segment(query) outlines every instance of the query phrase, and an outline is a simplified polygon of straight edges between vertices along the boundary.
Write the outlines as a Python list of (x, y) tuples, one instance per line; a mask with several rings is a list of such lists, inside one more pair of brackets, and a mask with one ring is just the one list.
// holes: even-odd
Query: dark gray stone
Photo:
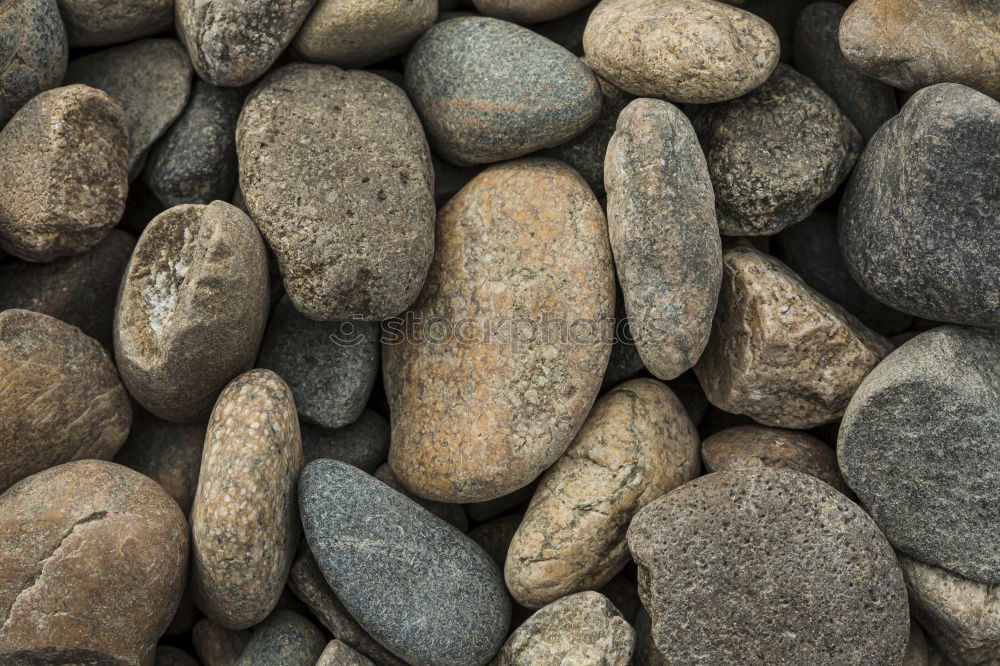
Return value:
[(263, 622), (255, 627), (252, 637), (239, 659), (235, 662), (235, 666), (313, 666), (326, 646), (326, 639), (320, 630), (306, 618), (292, 611), (280, 609), (275, 611)]
[(59, 85), (66, 71), (68, 53), (67, 38), (56, 0), (9, 0), (0, 7), (0, 128), (27, 102), (37, 94)]
[(386, 419), (370, 409), (364, 409), (357, 421), (348, 425), (332, 430), (306, 423), (301, 424), (303, 455), (305, 463), (324, 458), (338, 460), (352, 465), (368, 473), (373, 473), (387, 458), (390, 442), (390, 426)]

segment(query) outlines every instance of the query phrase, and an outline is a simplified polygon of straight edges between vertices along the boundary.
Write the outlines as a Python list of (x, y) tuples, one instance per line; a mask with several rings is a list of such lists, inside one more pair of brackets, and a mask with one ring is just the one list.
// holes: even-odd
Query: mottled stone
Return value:
[[(324, 576), (346, 609), (375, 639), (405, 661), (421, 664), (484, 664), (496, 653), (506, 636), (510, 618), (510, 604), (498, 566), (471, 539), (399, 493), (356, 468), (337, 461), (321, 460), (306, 465), (299, 480), (299, 501), (306, 538)], [(372, 557), (371, 553), (392, 553), (392, 557)]]
[(674, 102), (703, 103), (719, 102), (741, 96), (763, 84), (778, 63), (779, 45), (777, 35), (768, 23), (745, 11), (710, 0), (603, 0), (591, 14), (583, 38), (583, 45), (588, 64), (601, 76), (620, 88), (638, 96), (664, 98)]
[(121, 108), (106, 93), (81, 85), (74, 85), (43, 92), (26, 104), (0, 131), (0, 244), (8, 253), (29, 261), (44, 262), (86, 252), (103, 240), (122, 215), (127, 193), (126, 154), (127, 136)]
[(719, 227), (723, 234), (738, 236), (770, 235), (804, 219), (846, 179), (861, 150), (862, 138), (851, 122), (824, 91), (805, 76), (782, 63), (762, 86), (745, 96), (728, 102), (699, 109), (692, 120), (704, 150), (715, 193)]
[(514, 158), (565, 142), (583, 132), (597, 120), (603, 98), (598, 81), (591, 71), (568, 51), (526, 28), (493, 18), (461, 17), (436, 24), (420, 38), (408, 55), (405, 84), (437, 154), (456, 164), (485, 164)]
[(220, 201), (207, 205), (185, 205), (172, 208), (155, 218), (141, 235), (122, 283), (115, 320), (115, 355), (122, 378), (134, 398), (154, 415), (170, 421), (187, 422), (204, 420), (224, 385), (254, 362), (266, 322), (268, 305), (266, 257), (263, 242), (249, 218), (239, 209)]
[(434, 515), (450, 524), (460, 531), (466, 533), (469, 529), (469, 522), (468, 517), (462, 504), (448, 503), (424, 499), (408, 491), (398, 480), (388, 463), (384, 463), (374, 471), (373, 476), (398, 492), (411, 499)]
[(942, 326), (919, 335), (892, 353), (867, 376), (853, 397), (842, 422), (838, 444), (838, 459), (844, 478), (897, 549), (917, 559), (983, 582), (1000, 583), (1000, 504), (996, 501), (1000, 488), (1000, 470), (995, 463), (1000, 457), (1000, 333), (952, 326)]
[(810, 428), (839, 418), (861, 380), (893, 348), (890, 342), (861, 324), (855, 317), (810, 288), (781, 262), (749, 247), (735, 247), (725, 253), (723, 285), (710, 341), (694, 370), (711, 404), (729, 412), (748, 415), (761, 424), (790, 428)]
[(314, 666), (376, 666), (373, 662), (353, 649), (345, 643), (339, 640), (334, 640), (329, 642)]
[(369, 473), (374, 472), (387, 458), (390, 441), (390, 428), (387, 420), (373, 410), (365, 409), (356, 422), (334, 430), (330, 430), (306, 423), (301, 423), (301, 428), (304, 464), (322, 458), (336, 459), (352, 465)]
[(698, 433), (678, 399), (663, 383), (646, 378), (627, 381), (599, 399), (566, 453), (544, 474), (508, 551), (505, 567), (506, 585), (519, 604), (536, 609), (572, 593), (600, 588), (620, 572), (630, 558), (624, 533), (633, 517), (640, 509), (665, 493), (696, 477), (700, 469)]
[(79, 47), (103, 46), (130, 41), (168, 31), (173, 27), (174, 13), (174, 0), (58, 0), (59, 10), (65, 25), (70, 46)]
[(251, 633), (246, 630), (234, 630), (228, 629), (208, 618), (203, 618), (197, 622), (192, 631), (192, 642), (198, 657), (204, 666), (233, 666), (245, 648), (250, 639)]
[(638, 513), (628, 530), (629, 545), (639, 569), (639, 593), (651, 616), (654, 642), (668, 663), (855, 664), (887, 666), (899, 664), (907, 644), (909, 619), (905, 587), (892, 548), (862, 509), (825, 483), (795, 471), (757, 465), (706, 475), (665, 495)]
[(576, 11), (591, 3), (593, 0), (471, 0), (477, 11), (483, 15), (518, 23), (537, 23), (556, 19)]
[(249, 211), (277, 256), (289, 296), (299, 311), (313, 319), (382, 319), (401, 313), (417, 297), (433, 255), (433, 174), (429, 151), (418, 119), (404, 92), (382, 77), (367, 72), (345, 71), (329, 65), (293, 64), (276, 71), (257, 87), (245, 104), (237, 129), (241, 186)]
[(66, 71), (68, 50), (65, 31), (56, 0), (13, 0), (0, 7), (0, 127), (4, 124), (31, 98), (44, 91), (59, 85)]
[(314, 624), (304, 617), (292, 611), (279, 609), (256, 628), (246, 648), (234, 666), (314, 666), (325, 647), (326, 640), (322, 633)]
[(52, 467), (19, 482), (0, 497), (0, 607), (0, 662), (7, 664), (126, 664), (138, 666), (152, 663), (156, 641), (168, 626), (181, 597), (186, 579), (188, 541), (186, 521), (174, 501), (153, 481), (120, 465), (96, 460), (83, 460)]
[(855, 279), (873, 296), (892, 307), (928, 319), (983, 326), (1000, 326), (1000, 225), (1000, 179), (993, 177), (1000, 169), (1000, 102), (958, 84), (941, 84), (920, 90), (912, 96), (897, 116), (886, 123), (873, 138), (858, 163), (841, 204), (838, 230), (845, 261)]
[(160, 646), (156, 648), (153, 666), (199, 666), (198, 662), (192, 657), (182, 650), (172, 646)]
[(610, 351), (614, 303), (614, 284), (604, 216), (594, 195), (575, 171), (554, 159), (528, 159), (490, 167), (478, 176), (442, 209), (438, 218), (436, 255), (425, 288), (406, 321), (406, 334), (385, 335), (383, 351), (386, 392), (392, 415), (392, 444), (388, 460), (402, 483), (419, 496), (440, 501), (465, 502), (493, 499), (527, 485), (562, 454), (581, 425), (596, 396)]

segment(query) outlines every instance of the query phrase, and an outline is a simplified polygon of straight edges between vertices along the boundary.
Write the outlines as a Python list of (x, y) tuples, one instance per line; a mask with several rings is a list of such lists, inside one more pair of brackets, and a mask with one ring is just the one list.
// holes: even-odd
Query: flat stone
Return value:
[(171, 646), (158, 646), (155, 651), (153, 666), (200, 666), (196, 660), (181, 649)]
[(537, 23), (556, 19), (576, 11), (591, 3), (593, 0), (472, 0), (475, 9), (483, 15), (518, 23)]
[(887, 357), (860, 385), (842, 420), (838, 445), (839, 464), (845, 479), (894, 546), (909, 556), (982, 582), (1000, 582), (1000, 534), (994, 528), (1000, 520), (1000, 507), (995, 500), (1000, 490), (1000, 470), (993, 464), (1000, 456), (1000, 333), (942, 325), (915, 337)]
[(66, 72), (68, 49), (65, 31), (56, 0), (20, 0), (6, 3), (0, 11), (0, 64), (0, 113), (0, 126), (4, 125), (28, 100), (40, 93), (59, 85)]
[(306, 423), (301, 423), (301, 428), (304, 464), (322, 458), (338, 460), (352, 465), (368, 473), (373, 473), (387, 458), (390, 442), (390, 426), (386, 419), (372, 410), (364, 409), (359, 419), (355, 422), (334, 430), (330, 430)]
[(8, 253), (29, 261), (44, 262), (86, 252), (102, 241), (122, 216), (127, 192), (126, 156), (127, 136), (122, 110), (107, 94), (86, 86), (73, 85), (44, 92), (33, 98), (0, 130), (0, 244)]
[(862, 148), (861, 135), (832, 99), (816, 84), (787, 65), (781, 64), (764, 84), (744, 97), (698, 110), (692, 120), (704, 150), (715, 193), (719, 228), (723, 234), (737, 236), (771, 235), (808, 217), (820, 203), (830, 197), (849, 174)]
[(528, 29), (497, 19), (481, 17), (460, 17), (436, 24), (417, 41), (407, 59), (405, 87), (425, 125), (429, 140), (438, 154), (457, 165), (484, 164), (518, 157), (565, 142), (581, 133), (597, 120), (603, 98), (597, 79), (583, 63), (563, 48)]
[(450, 524), (463, 533), (469, 531), (469, 522), (468, 517), (462, 504), (448, 503), (424, 499), (408, 491), (398, 480), (388, 463), (383, 463), (371, 474), (378, 480), (417, 503), (432, 514)]
[(643, 507), (670, 490), (696, 477), (700, 470), (698, 433), (678, 399), (661, 381), (645, 378), (627, 381), (599, 399), (571, 446), (543, 476), (506, 555), (505, 576), (507, 587), (519, 604), (536, 609), (572, 593), (601, 588), (619, 573), (630, 559), (624, 534), (633, 516)]
[(403, 312), (417, 296), (433, 256), (433, 175), (429, 151), (419, 120), (403, 91), (379, 75), (358, 71), (344, 71), (329, 65), (293, 64), (275, 71), (255, 89), (245, 104), (237, 129), (241, 187), (249, 210), (279, 260), (286, 290), (299, 312), (319, 320), (380, 320)]
[(710, 403), (730, 413), (747, 415), (763, 425), (805, 429), (833, 421), (842, 415), (851, 397), (866, 374), (893, 348), (890, 342), (861, 324), (856, 318), (806, 285), (801, 279), (779, 261), (752, 248), (736, 246), (725, 253), (723, 284), (710, 342), (694, 370)]
[(256, 628), (245, 650), (234, 666), (314, 666), (325, 648), (326, 640), (322, 633), (312, 622), (295, 612), (283, 609), (278, 609)]
[[(418, 664), (459, 663), (481, 666), (496, 654), (506, 636), (510, 618), (510, 602), (498, 567), (480, 547), (465, 535), (374, 478), (347, 464), (321, 459), (306, 466), (299, 480), (299, 503), (306, 538), (324, 576), (346, 609), (371, 636), (405, 661)], [(393, 553), (393, 557), (371, 557), (372, 552)], [(382, 516), (378, 521), (369, 520), (371, 516)]]
[(668, 663), (824, 663), (888, 665), (901, 663), (910, 629), (905, 587), (892, 548), (863, 510), (831, 487), (809, 475), (759, 465), (711, 474), (692, 481), (651, 503), (634, 518), (628, 530), (628, 543), (639, 570), (639, 594), (651, 616), (653, 641)]
[(393, 430), (389, 461), (404, 487), (425, 498), (453, 502), (483, 501), (505, 495), (531, 482), (563, 453), (580, 427), (597, 394), (610, 351), (614, 304), (612, 262), (603, 213), (594, 195), (575, 171), (556, 160), (534, 158), (494, 166), (481, 173), (441, 210), (438, 220), (436, 257), (423, 292), (400, 333), (386, 334), (383, 345), (384, 377)]
[(329, 642), (314, 666), (376, 666), (373, 662), (353, 649), (344, 642), (338, 640), (334, 640)]
[(671, 101), (703, 104), (727, 100), (743, 95), (764, 83), (779, 61), (779, 42), (774, 30), (768, 23), (745, 11), (710, 0), (603, 0), (591, 14), (583, 38), (583, 46), (589, 66), (599, 75), (624, 90), (640, 97), (664, 98)]
[(608, 148), (605, 178), (608, 190), (607, 212), (611, 244), (631, 333), (644, 366), (659, 379), (674, 379), (696, 363), (708, 341), (722, 278), (721, 242), (715, 211), (715, 198), (705, 159), (690, 121), (678, 108), (662, 100), (640, 99), (630, 103), (621, 114)]
[(91, 0), (58, 0), (59, 9), (66, 28), (69, 45), (75, 47), (94, 47), (126, 42), (168, 31), (173, 27), (174, 15), (174, 0), (102, 0), (98, 3)]
[(121, 375), (132, 396), (149, 411), (162, 419), (179, 422), (204, 421), (222, 388), (235, 376), (251, 366), (255, 359), (266, 322), (268, 307), (268, 280), (264, 244), (250, 219), (239, 209), (220, 201), (208, 205), (184, 205), (169, 209), (151, 221), (140, 238), (122, 283), (115, 320), (115, 355)]
[(854, 278), (875, 298), (897, 309), (931, 320), (983, 326), (1000, 326), (1000, 229), (995, 222), (1000, 216), (1000, 180), (986, 176), (1000, 170), (1000, 102), (961, 85), (947, 83), (920, 90), (909, 99), (898, 116), (886, 123), (869, 143), (852, 176), (841, 204), (838, 229), (844, 258)]
[(233, 666), (244, 650), (250, 639), (251, 633), (246, 630), (232, 630), (224, 627), (207, 618), (202, 618), (195, 625), (191, 633), (192, 642), (199, 659), (204, 666)]
[(169, 624), (185, 587), (188, 553), (187, 525), (175, 502), (155, 482), (125, 467), (104, 461), (84, 460), (52, 467), (21, 481), (0, 497), (0, 609), (0, 663), (15, 664), (67, 663), (78, 664), (152, 664), (156, 642)]

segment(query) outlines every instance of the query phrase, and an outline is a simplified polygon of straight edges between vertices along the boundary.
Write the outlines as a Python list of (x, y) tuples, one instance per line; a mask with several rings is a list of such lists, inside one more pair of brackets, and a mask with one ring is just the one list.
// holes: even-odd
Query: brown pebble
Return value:
[(192, 630), (191, 638), (196, 653), (204, 666), (233, 666), (246, 647), (251, 635), (250, 631), (228, 629), (208, 618), (203, 618), (197, 622)]

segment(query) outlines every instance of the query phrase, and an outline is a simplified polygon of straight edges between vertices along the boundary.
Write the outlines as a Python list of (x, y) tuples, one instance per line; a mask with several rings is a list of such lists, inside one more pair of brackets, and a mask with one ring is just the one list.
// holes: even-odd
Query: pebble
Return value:
[(68, 49), (65, 31), (56, 0), (22, 0), (16, 3), (7, 3), (0, 13), (0, 98), (0, 126), (4, 125), (26, 102), (40, 93), (59, 85), (66, 73)]
[(593, 2), (593, 0), (472, 0), (475, 9), (481, 14), (503, 20), (518, 23), (538, 23), (552, 20), (565, 16), (578, 10)]
[(373, 662), (362, 655), (340, 640), (334, 640), (329, 642), (314, 666), (376, 666)]
[[(436, 256), (422, 296), (414, 306), (408, 332), (383, 344), (384, 376), (393, 430), (389, 461), (402, 484), (421, 497), (450, 502), (477, 502), (500, 497), (528, 484), (563, 453), (580, 427), (597, 394), (611, 347), (614, 303), (613, 269), (604, 216), (594, 195), (575, 171), (556, 160), (533, 158), (487, 168), (441, 210), (438, 220)], [(444, 321), (445, 331), (427, 322)]]
[(200, 666), (196, 660), (181, 649), (171, 646), (158, 646), (155, 651), (155, 656), (153, 666)]
[[(419, 665), (460, 663), (481, 666), (491, 659), (505, 640), (510, 619), (510, 602), (498, 567), (481, 548), (465, 535), (374, 478), (353, 467), (337, 461), (319, 460), (305, 466), (299, 481), (299, 503), (306, 538), (324, 576), (347, 610), (377, 641), (405, 661)], [(373, 552), (392, 552), (392, 558), (371, 558)]]
[(249, 218), (239, 209), (220, 201), (207, 206), (185, 205), (169, 209), (151, 221), (139, 239), (121, 286), (115, 321), (115, 354), (121, 376), (132, 397), (153, 414), (168, 421), (189, 422), (205, 420), (220, 391), (233, 377), (253, 364), (266, 323), (268, 304), (266, 252), (259, 235)]
[(127, 192), (126, 165), (127, 138), (122, 110), (107, 94), (86, 86), (73, 85), (44, 92), (33, 98), (0, 130), (0, 243), (7, 252), (27, 261), (44, 262), (86, 252), (103, 240), (123, 214)]
[(273, 609), (285, 584), (299, 538), (295, 493), (296, 481), (302, 465), (301, 442), (295, 408), (290, 389), (276, 374), (267, 370), (252, 370), (234, 379), (220, 395), (209, 420), (197, 490), (191, 514), (192, 540), (192, 579), (197, 605), (206, 615), (229, 629), (244, 629), (263, 621)]
[(293, 64), (275, 71), (256, 88), (245, 104), (237, 130), (241, 186), (249, 211), (277, 256), (289, 297), (302, 314), (317, 320), (381, 320), (404, 311), (418, 295), (433, 255), (433, 174), (429, 151), (418, 119), (404, 92), (379, 75), (358, 71), (344, 71), (329, 65)]
[(602, 99), (601, 89), (594, 74), (570, 52), (527, 28), (493, 18), (459, 17), (436, 24), (418, 40), (407, 58), (405, 87), (424, 123), (430, 143), (441, 157), (458, 165), (483, 164), (516, 158), (570, 140), (598, 121)]
[(368, 473), (373, 473), (387, 458), (390, 442), (390, 429), (388, 421), (376, 412), (366, 408), (356, 422), (334, 430), (330, 430), (306, 423), (301, 423), (301, 428), (304, 464), (322, 458), (338, 460), (352, 465)]
[(286, 296), (279, 301), (272, 314), (261, 345), (256, 367), (271, 369), (285, 380), (291, 388), (299, 414), (305, 421), (330, 429), (346, 426), (359, 419), (372, 391), (379, 369), (379, 324), (375, 322), (323, 322), (313, 320), (298, 312), (290, 299)]
[(737, 246), (725, 252), (723, 286), (709, 344), (694, 370), (710, 403), (730, 413), (747, 415), (763, 425), (805, 429), (833, 421), (842, 415), (851, 397), (866, 374), (893, 348), (889, 341), (869, 329), (837, 305), (815, 292), (781, 262), (752, 248)]
[(252, 634), (246, 630), (234, 630), (228, 629), (208, 618), (203, 618), (197, 622), (192, 630), (192, 642), (196, 653), (203, 666), (233, 666), (244, 650)]
[(0, 584), (0, 662), (7, 664), (51, 663), (51, 657), (62, 663), (151, 664), (157, 640), (168, 626), (181, 597), (185, 583), (188, 554), (187, 525), (175, 502), (154, 482), (127, 468), (105, 461), (83, 460), (52, 467), (21, 481), (0, 497), (0, 561), (4, 562)]
[(543, 476), (508, 551), (505, 567), (506, 585), (516, 600), (528, 608), (539, 608), (569, 594), (602, 587), (618, 574), (630, 559), (624, 533), (637, 511), (667, 492), (695, 478), (700, 470), (698, 433), (677, 397), (661, 382), (646, 377), (626, 382), (599, 399), (568, 450)]
[(628, 543), (639, 570), (639, 596), (652, 617), (653, 641), (669, 663), (898, 664), (904, 653), (909, 631), (907, 599), (902, 577), (891, 547), (862, 509), (825, 483), (798, 472), (759, 465), (711, 474), (691, 482), (651, 503), (636, 516), (628, 530)]
[(462, 532), (469, 532), (469, 520), (463, 505), (459, 504), (440, 502), (424, 499), (409, 492), (398, 480), (388, 463), (384, 463), (377, 468), (372, 475), (377, 479), (396, 491), (412, 500), (434, 515), (443, 520)]
[(311, 622), (300, 614), (280, 608), (256, 628), (245, 650), (234, 666), (314, 666), (325, 648), (326, 640), (321, 631)]
[(995, 528), (1000, 520), (1000, 506), (996, 501), (1000, 488), (1000, 469), (994, 464), (1000, 454), (1000, 333), (954, 326), (940, 326), (915, 337), (890, 355), (866, 378), (853, 397), (842, 422), (838, 444), (839, 464), (845, 479), (894, 546), (907, 555), (978, 581), (1000, 583), (1000, 534)]
[(607, 211), (610, 239), (629, 324), (629, 329), (644, 366), (659, 379), (674, 379), (696, 363), (708, 341), (722, 278), (722, 256), (713, 189), (705, 159), (690, 121), (678, 108), (663, 100), (639, 99), (629, 104), (621, 114), (608, 148), (605, 178), (608, 191)]
[(173, 27), (174, 15), (174, 0), (104, 0), (96, 3), (92, 0), (58, 0), (59, 9), (65, 24), (69, 45), (75, 47), (97, 47), (126, 42), (168, 31)]
[(868, 293), (892, 307), (927, 319), (981, 326), (1000, 326), (1000, 228), (995, 224), (1000, 214), (1000, 180), (989, 176), (1000, 171), (1000, 103), (969, 88), (949, 83), (922, 89), (912, 96), (897, 116), (885, 124), (868, 145), (853, 174), (841, 204), (838, 230), (845, 261), (855, 278)]
[(741, 9), (727, 6), (713, 0), (603, 0), (590, 15), (583, 38), (583, 45), (588, 64), (600, 76), (626, 91), (641, 97), (665, 98), (670, 101), (702, 104), (722, 101), (742, 96), (764, 83), (776, 66), (779, 56), (779, 42), (774, 30), (768, 23)]
[(723, 234), (737, 236), (771, 235), (808, 217), (820, 203), (830, 197), (849, 174), (862, 148), (861, 135), (832, 99), (816, 84), (787, 65), (780, 64), (767, 82), (746, 96), (722, 104), (700, 108), (692, 120), (704, 150), (715, 191), (719, 227)]

